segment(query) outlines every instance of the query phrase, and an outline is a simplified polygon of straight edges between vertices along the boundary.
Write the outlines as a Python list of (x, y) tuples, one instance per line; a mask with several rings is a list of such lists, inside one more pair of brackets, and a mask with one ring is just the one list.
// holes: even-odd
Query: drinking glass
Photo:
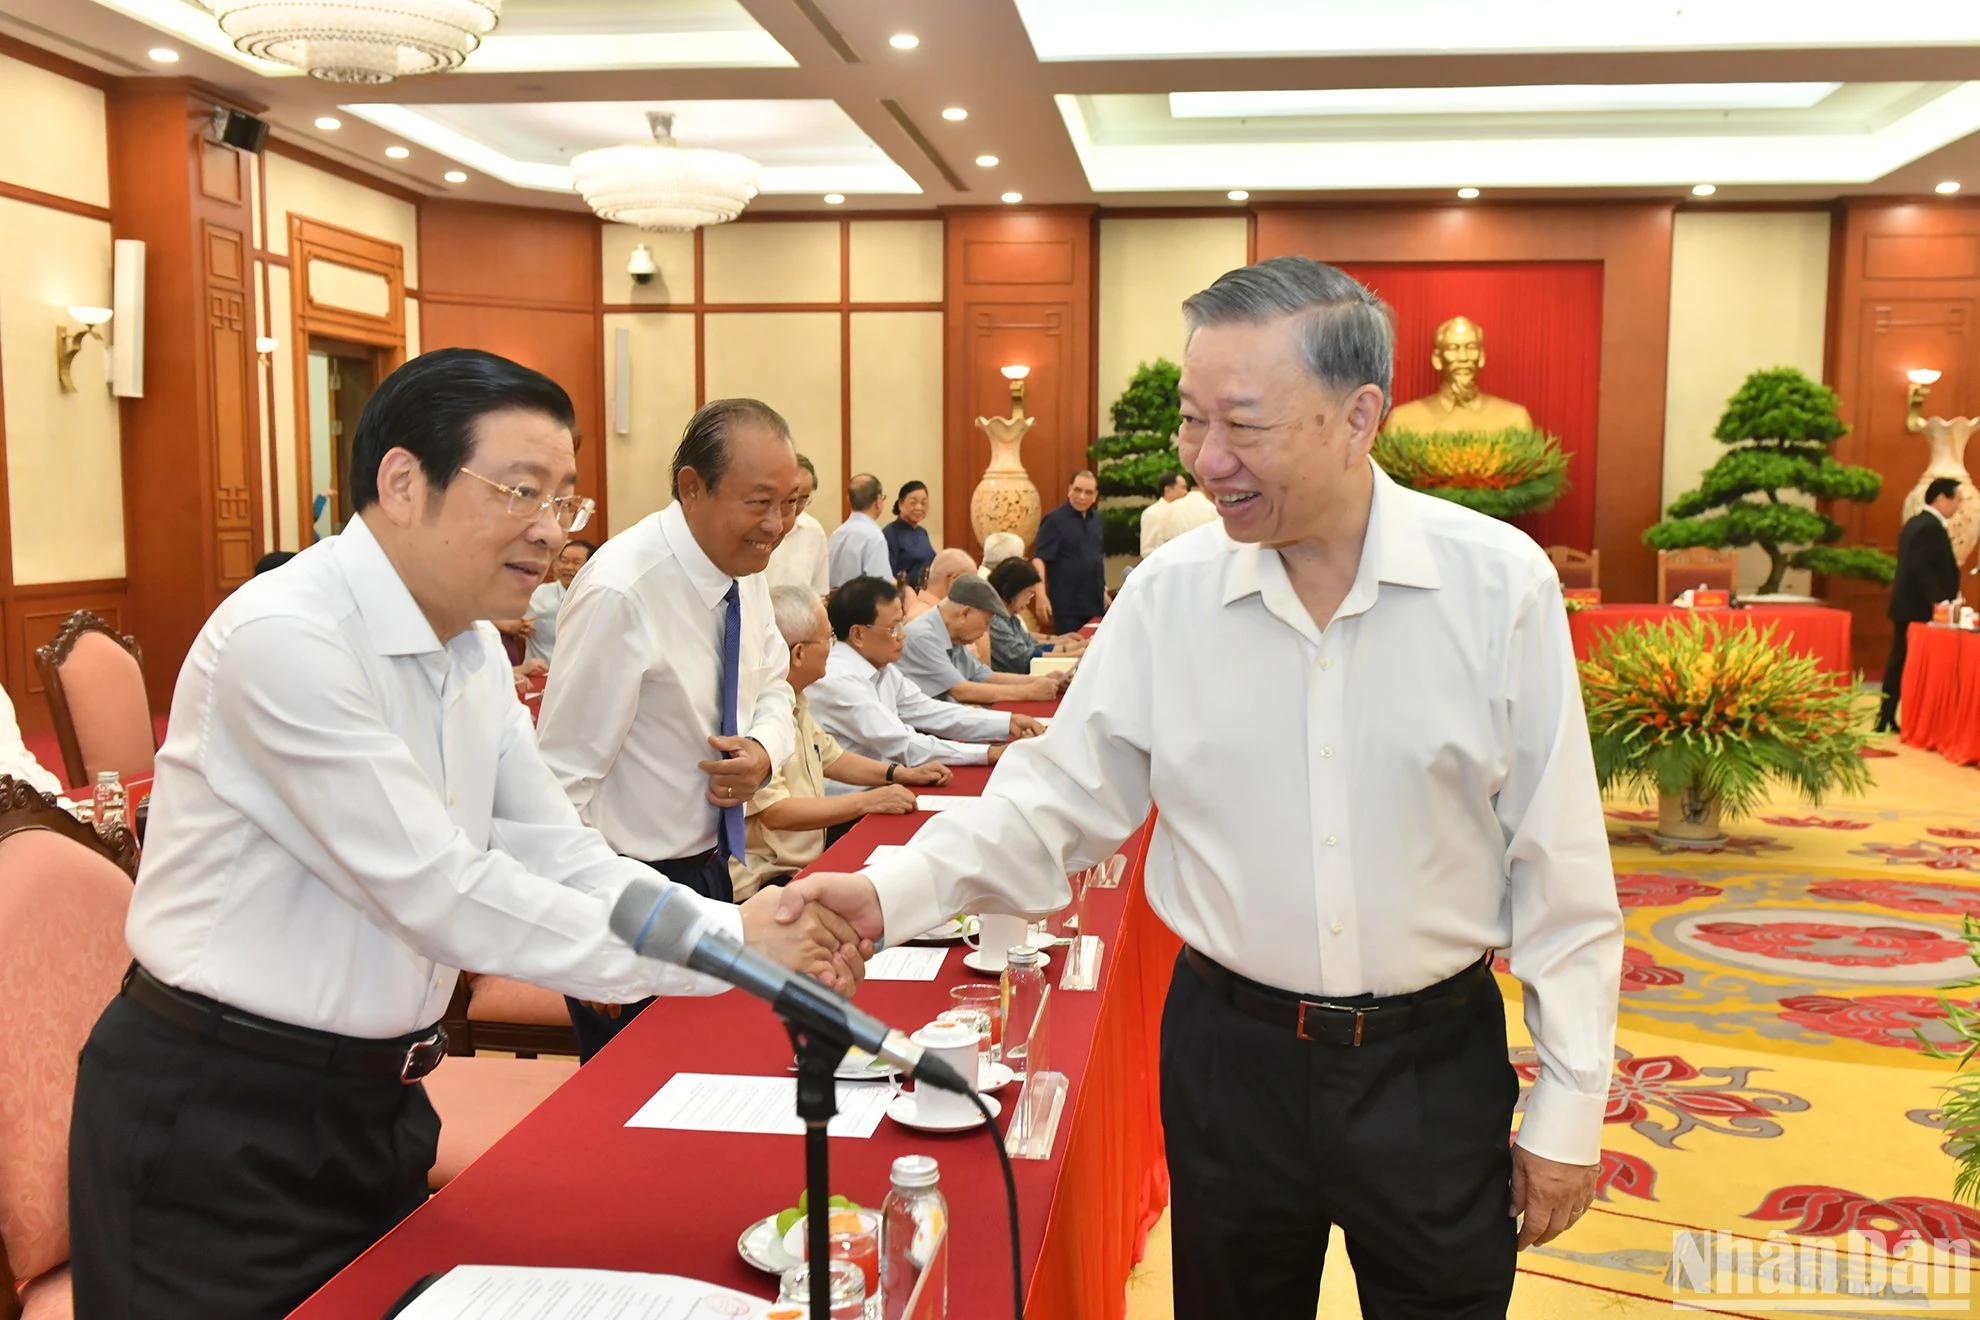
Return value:
[(1002, 994), (1001, 985), (966, 984), (954, 987), (950, 992), (951, 999), (956, 1008), (974, 1010), (982, 1014), (987, 1021), (987, 1033), (983, 1039), (982, 1049), (991, 1063), (1001, 1059), (1003, 1026), (1002, 1017)]

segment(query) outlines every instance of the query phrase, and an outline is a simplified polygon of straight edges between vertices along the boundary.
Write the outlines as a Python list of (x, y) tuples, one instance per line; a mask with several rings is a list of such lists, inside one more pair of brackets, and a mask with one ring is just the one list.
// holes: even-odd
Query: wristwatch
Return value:
[(886, 776), (886, 783), (890, 785), (894, 783), (896, 774), (900, 767), (896, 764), (890, 762), (887, 767)]

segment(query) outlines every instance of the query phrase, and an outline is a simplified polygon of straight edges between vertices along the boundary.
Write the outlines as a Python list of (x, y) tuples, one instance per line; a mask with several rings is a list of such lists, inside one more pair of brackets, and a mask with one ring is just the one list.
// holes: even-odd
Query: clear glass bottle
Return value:
[(920, 1314), (946, 1315), (948, 1207), (938, 1187), (939, 1169), (936, 1159), (923, 1154), (898, 1157), (892, 1165), (892, 1187), (883, 1204), (881, 1293), (884, 1320), (903, 1320), (917, 1284), (929, 1273), (935, 1276), (927, 1281)]
[(1017, 1073), (1025, 1073), (1029, 1037), (1043, 997), (1045, 981), (1038, 950), (1026, 943), (1009, 949), (1002, 979), (1003, 1038), (1002, 1045), (1002, 1061)]
[(126, 824), (126, 794), (117, 771), (101, 771), (96, 777), (93, 800), (93, 822), (98, 832), (107, 834), (117, 827)]

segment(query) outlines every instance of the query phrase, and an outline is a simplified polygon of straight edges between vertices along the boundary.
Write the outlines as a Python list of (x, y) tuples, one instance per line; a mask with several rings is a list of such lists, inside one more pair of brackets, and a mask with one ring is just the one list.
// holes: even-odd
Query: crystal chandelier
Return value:
[(755, 161), (729, 152), (681, 146), (671, 137), (672, 114), (649, 112), (654, 141), (601, 148), (580, 153), (570, 162), (574, 185), (600, 218), (656, 231), (684, 231), (733, 220), (758, 192), (759, 168)]
[(252, 56), (304, 69), (314, 77), (340, 83), (381, 84), (398, 77), (457, 69), (499, 22), (502, 0), (203, 0), (238, 50)]

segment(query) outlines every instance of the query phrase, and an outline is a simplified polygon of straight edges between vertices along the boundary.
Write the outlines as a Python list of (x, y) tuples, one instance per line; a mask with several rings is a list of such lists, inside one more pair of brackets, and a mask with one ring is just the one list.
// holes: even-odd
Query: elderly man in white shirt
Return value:
[(772, 553), (765, 575), (770, 587), (795, 586), (809, 589), (822, 598), (830, 589), (826, 532), (817, 519), (807, 511), (817, 487), (817, 473), (810, 459), (800, 453), (795, 457), (800, 469), (800, 483), (794, 523)]
[(1144, 559), (1168, 541), (1199, 526), (1218, 521), (1217, 509), (1201, 492), (1192, 488), (1187, 473), (1172, 472), (1163, 477), (1159, 487), (1160, 499), (1143, 509), (1140, 520), (1140, 554)]
[[(709, 402), (690, 419), (673, 460), (673, 503), (607, 541), (579, 577), (560, 614), (558, 660), (547, 685), (537, 733), (541, 754), (585, 822), (598, 828), (613, 848), (714, 899), (733, 899), (728, 861), (745, 854), (744, 806), (792, 753), (795, 736), (794, 695), (787, 678), (788, 651), (777, 628), (763, 569), (795, 514), (800, 471), (784, 419), (759, 400), (735, 399)], [(569, 1003), (582, 1058), (587, 1060), (645, 1005), (593, 1007), (574, 998)]]
[[(905, 627), (899, 589), (888, 579), (861, 576), (835, 590), (826, 605), (835, 638), (825, 673), (809, 690), (809, 704), (816, 722), (847, 749), (879, 761), (916, 766), (932, 762), (950, 765), (996, 764), (1004, 751), (1003, 739), (1032, 737), (1044, 730), (1032, 717), (977, 709), (928, 697), (898, 667)], [(827, 793), (852, 790), (833, 783)]]
[(537, 660), (546, 672), (554, 656), (557, 620), (562, 603), (578, 573), (596, 550), (595, 543), (574, 537), (566, 543), (555, 560), (551, 578), (532, 593), (524, 618), (531, 626), (526, 636), (525, 663)]
[(858, 474), (848, 485), (849, 516), (832, 533), (828, 542), (828, 578), (830, 588), (834, 590), (857, 576), (872, 576), (893, 580), (891, 559), (884, 533), (877, 520), (884, 500), (884, 488), (878, 477), (871, 474)]
[[(554, 381), (489, 353), (451, 348), (417, 357), (380, 383), (353, 435), (351, 488), (357, 513), (341, 533), (238, 589), (201, 629), (178, 679), (169, 736), (158, 754), (151, 827), (125, 930), (136, 965), (81, 1053), (70, 1136), (70, 1206), (75, 1313), (93, 1318), (284, 1315), (425, 1199), (439, 1123), (418, 1079), (445, 1056), (439, 1021), (464, 966), (601, 999), (715, 991), (714, 982), (638, 956), (608, 929), (608, 913), (625, 886), (650, 875), (583, 825), (542, 762), (490, 618), (514, 618), (591, 501), (576, 496), (572, 403)], [(826, 973), (848, 931), (815, 913), (787, 940), (772, 901), (738, 910), (669, 885), (666, 897), (793, 965)]]
[[(1515, 528), (1393, 484), (1368, 458), (1392, 379), (1393, 329), (1385, 306), (1344, 273), (1303, 257), (1282, 257), (1229, 273), (1187, 302), (1180, 452), (1218, 506), (1227, 535), (1178, 542), (1132, 574), (1048, 734), (1008, 755), (983, 796), (925, 826), (906, 849), (853, 876), (817, 875), (792, 883), (785, 904), (824, 899), (869, 937), (906, 938), (961, 910), (1049, 913), (1069, 900), (1065, 874), (1104, 858), (1160, 804), (1145, 875), (1149, 902), (1184, 940), (1164, 1018), (1161, 1090), (1173, 1194), (1175, 1314), (1181, 1319), (1313, 1316), (1330, 1227), (1344, 1231), (1365, 1316), (1503, 1320), (1520, 1248), (1552, 1239), (1587, 1211), (1595, 1190), (1614, 1041), (1623, 931), (1560, 585), (1544, 553)], [(1491, 953), (1506, 948), (1541, 1064), (1514, 1147), (1507, 1147), (1518, 1090)]]

